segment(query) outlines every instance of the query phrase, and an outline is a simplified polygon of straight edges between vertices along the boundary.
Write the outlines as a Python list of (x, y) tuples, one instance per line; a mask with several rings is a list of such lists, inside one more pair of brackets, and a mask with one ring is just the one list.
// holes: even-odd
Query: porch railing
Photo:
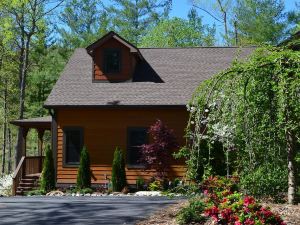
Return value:
[(37, 174), (42, 172), (42, 168), (44, 157), (42, 156), (23, 156), (20, 161), (17, 167), (13, 176), (13, 187), (12, 194), (15, 195), (16, 195), (17, 189), (22, 179), (25, 178), (26, 175), (33, 174)]

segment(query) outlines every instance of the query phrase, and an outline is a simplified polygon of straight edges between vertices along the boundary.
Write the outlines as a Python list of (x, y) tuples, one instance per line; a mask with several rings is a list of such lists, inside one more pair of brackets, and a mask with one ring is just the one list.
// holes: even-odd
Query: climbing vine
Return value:
[[(295, 179), (296, 173), (295, 156), (298, 150), (300, 134), (300, 52), (279, 48), (270, 47), (257, 49), (247, 60), (241, 61), (236, 60), (230, 68), (216, 75), (199, 86), (187, 107), (190, 112), (190, 117), (186, 133), (187, 145), (176, 156), (186, 158), (189, 178), (196, 180), (208, 174), (215, 173), (213, 160), (218, 156), (214, 154), (216, 142), (221, 144), (225, 162), (223, 167), (227, 175), (238, 173), (242, 177), (254, 172), (263, 166), (267, 170), (275, 167), (281, 171), (287, 171), (280, 179), (284, 179), (284, 186), (289, 185), (289, 202), (293, 202), (296, 185)], [(272, 170), (262, 172), (267, 174)]]

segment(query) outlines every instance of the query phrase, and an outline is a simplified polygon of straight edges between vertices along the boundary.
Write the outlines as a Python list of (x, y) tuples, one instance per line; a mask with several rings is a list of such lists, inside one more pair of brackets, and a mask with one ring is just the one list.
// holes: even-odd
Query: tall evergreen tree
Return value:
[(109, 21), (108, 20), (108, 14), (101, 10), (101, 1), (93, 0), (68, 0), (64, 9), (60, 16), (60, 20), (64, 25), (58, 29), (64, 46), (69, 48), (71, 50), (77, 47), (85, 47), (94, 41), (102, 35), (108, 31), (107, 29)]
[(172, 0), (112, 0), (113, 4), (107, 9), (109, 13), (112, 17), (112, 22), (114, 30), (122, 35), (125, 39), (138, 46), (140, 44), (141, 38), (145, 35), (147, 30), (151, 27), (158, 24), (158, 22), (167, 17), (171, 8)]
[(281, 0), (238, 0), (237, 5), (235, 9), (236, 14), (237, 24), (239, 34), (239, 41), (243, 44), (255, 44), (260, 43), (277, 44), (284, 37), (287, 24), (286, 16), (284, 12), (284, 2)]

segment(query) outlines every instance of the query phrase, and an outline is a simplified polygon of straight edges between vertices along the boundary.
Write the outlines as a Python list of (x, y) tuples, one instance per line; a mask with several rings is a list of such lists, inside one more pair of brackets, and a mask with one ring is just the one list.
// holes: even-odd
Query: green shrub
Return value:
[(180, 210), (176, 217), (177, 222), (180, 224), (184, 224), (197, 223), (203, 222), (207, 219), (202, 215), (205, 209), (205, 204), (202, 200), (198, 199), (191, 199), (188, 206)]
[(52, 190), (55, 189), (55, 173), (54, 162), (52, 153), (51, 149), (49, 145), (47, 145), (45, 151), (45, 156), (41, 178), (41, 190), (47, 192)]
[(234, 192), (239, 190), (238, 185), (238, 178), (236, 177), (226, 178), (228, 177), (214, 176), (210, 176), (202, 182), (200, 186), (203, 192), (216, 192), (214, 193), (221, 192)]
[(117, 147), (116, 148), (114, 153), (114, 157), (112, 167), (112, 180), (111, 178), (112, 186), (112, 190), (116, 192), (120, 192), (127, 184), (126, 180), (125, 163), (123, 155), (122, 150)]
[(90, 160), (88, 152), (86, 147), (84, 146), (82, 150), (81, 149), (80, 159), (80, 163), (78, 171), (77, 179), (77, 183), (76, 185), (77, 189), (91, 188), (91, 175), (90, 164)]
[(249, 171), (241, 175), (240, 184), (242, 189), (248, 194), (252, 195), (256, 197), (263, 197), (270, 196), (274, 198), (280, 198), (283, 196), (279, 194), (286, 193), (287, 181), (287, 170), (285, 166), (276, 165), (272, 164), (267, 164), (267, 163), (260, 166), (253, 171)]
[(142, 177), (138, 177), (136, 181), (136, 186), (137, 190), (144, 190), (145, 182), (145, 181)]
[(149, 190), (152, 191), (158, 191), (162, 189), (162, 186), (160, 181), (156, 180), (152, 182), (151, 182), (148, 187)]
[(177, 187), (177, 185), (178, 187), (181, 181), (179, 178), (175, 178), (172, 183), (173, 184), (171, 184), (173, 188)]
[(93, 189), (89, 188), (82, 188), (84, 189), (80, 189), (79, 192), (82, 194), (89, 194), (87, 193), (92, 194), (94, 192)]
[(64, 192), (72, 194), (74, 193), (77, 194), (75, 193), (85, 194), (91, 193), (89, 194), (91, 194), (95, 191), (91, 188), (81, 188), (83, 189), (75, 188), (70, 188), (72, 189), (68, 189)]
[(46, 193), (47, 192), (41, 189), (38, 189), (36, 190), (29, 191), (25, 194), (28, 196), (32, 196), (39, 195), (40, 196), (41, 195), (45, 195)]

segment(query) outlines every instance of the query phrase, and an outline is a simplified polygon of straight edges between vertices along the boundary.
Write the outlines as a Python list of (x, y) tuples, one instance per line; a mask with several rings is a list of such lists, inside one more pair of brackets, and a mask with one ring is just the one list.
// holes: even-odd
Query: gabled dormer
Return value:
[(93, 60), (93, 81), (123, 82), (132, 80), (135, 69), (138, 62), (143, 59), (138, 49), (133, 45), (125, 40), (116, 33), (111, 31), (107, 34), (86, 48), (88, 53), (92, 56)]

